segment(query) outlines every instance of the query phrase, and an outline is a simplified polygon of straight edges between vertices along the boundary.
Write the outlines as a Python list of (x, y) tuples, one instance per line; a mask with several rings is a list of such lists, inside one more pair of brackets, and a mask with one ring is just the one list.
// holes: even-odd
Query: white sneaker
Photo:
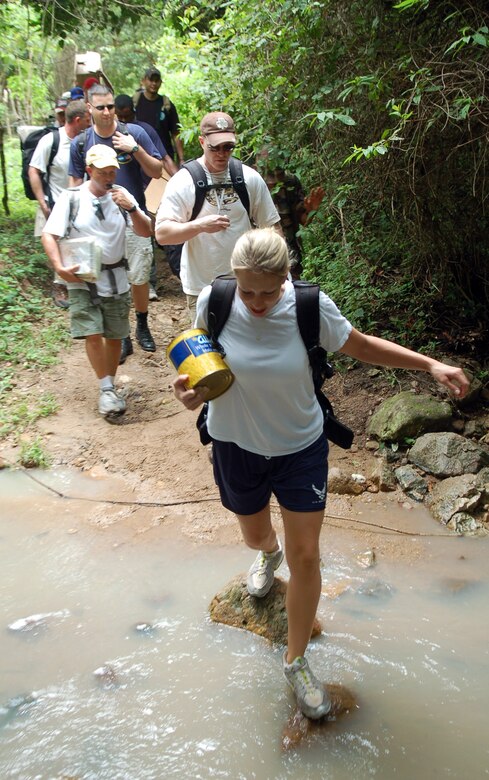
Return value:
[(154, 287), (150, 284), (149, 287), (149, 300), (152, 301), (159, 301), (160, 299)]
[(247, 580), (247, 589), (249, 594), (262, 599), (271, 590), (274, 580), (274, 572), (279, 567), (283, 560), (284, 554), (279, 540), (278, 539), (279, 549), (273, 553), (259, 552), (253, 564), (248, 571)]
[(287, 650), (285, 650), (283, 658), (283, 669), (286, 680), (296, 695), (297, 702), (303, 714), (310, 719), (318, 719), (328, 714), (331, 709), (332, 703), (328, 696), (324, 686), (312, 672), (306, 659), (300, 656), (294, 659), (294, 661), (289, 665), (286, 660), (287, 656)]
[(100, 391), (99, 402), (99, 413), (105, 417), (114, 416), (123, 414), (126, 410), (126, 403), (124, 399), (119, 397), (113, 388)]

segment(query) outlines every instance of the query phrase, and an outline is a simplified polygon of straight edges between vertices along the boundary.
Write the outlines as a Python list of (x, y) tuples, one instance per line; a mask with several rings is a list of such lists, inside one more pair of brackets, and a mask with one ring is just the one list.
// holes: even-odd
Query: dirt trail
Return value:
[[(30, 371), (24, 385), (37, 388), (38, 393), (52, 392), (60, 405), (56, 414), (38, 421), (36, 425), (55, 468), (61, 465), (74, 467), (96, 478), (118, 476), (124, 489), (114, 498), (131, 501), (168, 503), (185, 502), (181, 506), (147, 507), (95, 504), (90, 522), (95, 526), (131, 529), (137, 532), (163, 526), (198, 542), (239, 543), (240, 537), (234, 519), (219, 503), (206, 448), (201, 447), (195, 427), (195, 414), (187, 411), (174, 399), (171, 387), (174, 370), (166, 361), (165, 348), (174, 337), (188, 326), (184, 297), (178, 279), (172, 276), (164, 262), (160, 262), (158, 291), (161, 301), (151, 303), (149, 321), (157, 346), (155, 354), (143, 352), (134, 340), (134, 353), (119, 370), (117, 384), (127, 397), (127, 413), (112, 424), (102, 419), (97, 412), (98, 388), (86, 357), (83, 342), (74, 342), (68, 347), (59, 364), (34, 376)], [(393, 392), (391, 387), (364, 371), (333, 378), (329, 391), (336, 409), (357, 434), (356, 443), (351, 452), (346, 453), (332, 446), (329, 464), (369, 475), (375, 463), (372, 454), (364, 449), (366, 419), (382, 396)], [(365, 501), (385, 507), (387, 501), (397, 508), (404, 499), (400, 494), (365, 494), (365, 497), (329, 496), (328, 511), (331, 515), (354, 517)], [(6, 446), (3, 453), (11, 460), (18, 458), (14, 448)], [(386, 538), (383, 544), (394, 547), (403, 537), (395, 537), (395, 542)]]

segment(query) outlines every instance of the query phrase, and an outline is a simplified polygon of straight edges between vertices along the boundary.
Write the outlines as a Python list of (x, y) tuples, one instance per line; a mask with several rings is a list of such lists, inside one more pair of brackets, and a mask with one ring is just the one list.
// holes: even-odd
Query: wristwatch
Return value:
[(137, 153), (139, 150), (139, 145), (136, 144), (132, 149), (131, 152), (133, 154)]
[(126, 211), (129, 215), (130, 214), (136, 211), (137, 207), (136, 205), (135, 205), (128, 209), (126, 209)]

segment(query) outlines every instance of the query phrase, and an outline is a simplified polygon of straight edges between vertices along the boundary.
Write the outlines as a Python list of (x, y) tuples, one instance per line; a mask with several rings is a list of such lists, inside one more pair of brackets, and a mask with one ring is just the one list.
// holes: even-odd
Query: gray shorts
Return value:
[(119, 298), (109, 297), (100, 297), (100, 305), (94, 305), (87, 290), (77, 289), (69, 289), (70, 315), (70, 327), (72, 338), (81, 339), (93, 335), (101, 335), (109, 339), (124, 339), (130, 334), (129, 313), (131, 301), (129, 292), (121, 294)]
[(128, 262), (127, 276), (130, 283), (137, 286), (142, 285), (149, 282), (150, 275), (153, 256), (153, 250), (151, 237), (144, 237), (136, 235), (131, 227), (127, 226), (126, 231), (126, 255)]

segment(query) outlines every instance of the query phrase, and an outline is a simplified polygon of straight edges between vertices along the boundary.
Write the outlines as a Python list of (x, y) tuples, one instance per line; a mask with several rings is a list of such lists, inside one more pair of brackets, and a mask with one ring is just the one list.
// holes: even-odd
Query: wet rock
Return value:
[(368, 426), (368, 435), (383, 441), (401, 442), (407, 438), (414, 438), (428, 431), (443, 431), (448, 429), (451, 424), (452, 411), (449, 403), (441, 401), (427, 395), (416, 395), (408, 391), (405, 391), (386, 399), (373, 414)]
[(368, 550), (356, 556), (356, 560), (359, 565), (363, 568), (372, 568), (375, 564), (376, 560), (375, 551), (373, 550)]
[(423, 501), (428, 491), (428, 486), (426, 482), (412, 466), (406, 465), (395, 469), (394, 473), (404, 493), (409, 497), (416, 501), (421, 502)]
[(408, 456), (409, 461), (423, 470), (438, 477), (453, 477), (465, 474), (475, 474), (482, 468), (489, 465), (489, 450), (482, 446), (458, 434), (452, 432), (438, 434), (428, 433), (418, 439), (409, 451)]
[(463, 512), (461, 513), (455, 513), (450, 520), (447, 525), (451, 529), (461, 535), (468, 536), (484, 533), (484, 528), (483, 523), (478, 520), (473, 516)]
[(30, 693), (28, 694), (21, 694), (8, 700), (6, 704), (0, 706), (0, 725), (4, 726), (14, 718), (25, 713), (32, 704), (36, 703), (38, 696), (34, 693)]
[(371, 481), (380, 491), (385, 492), (393, 491), (396, 489), (397, 483), (393, 472), (390, 466), (384, 457), (378, 461), (376, 463), (371, 475)]
[(449, 577), (450, 578), (444, 578), (441, 582), (441, 588), (443, 593), (449, 592), (453, 594), (457, 594), (474, 588), (475, 583), (469, 580)]
[(393, 587), (380, 580), (374, 580), (363, 583), (357, 590), (357, 594), (363, 597), (364, 596), (375, 599), (382, 599), (389, 598), (393, 595), (394, 591)]
[(24, 618), (20, 618), (7, 626), (10, 631), (24, 633), (29, 632), (38, 633), (38, 631), (47, 627), (48, 620), (55, 618), (66, 618), (70, 613), (66, 610), (55, 612), (34, 614)]
[(322, 593), (329, 599), (333, 600), (339, 597), (344, 593), (351, 589), (351, 583), (350, 579), (337, 582), (333, 583), (329, 583), (322, 586)]
[(133, 630), (136, 634), (142, 635), (146, 635), (148, 636), (154, 634), (155, 630), (155, 626), (152, 624), (144, 622), (140, 622), (134, 625)]
[(483, 511), (483, 502), (484, 490), (478, 485), (476, 476), (469, 474), (445, 479), (434, 486), (427, 501), (431, 514), (441, 523), (462, 533), (468, 532), (473, 533), (476, 529), (471, 521), (475, 519), (476, 523), (480, 523), (476, 516)]
[(330, 723), (359, 707), (354, 696), (347, 688), (338, 684), (325, 683), (324, 686), (329, 695), (332, 702), (332, 707), (329, 714), (318, 720), (312, 720), (308, 718), (297, 708), (294, 714), (287, 722), (282, 733), (281, 745), (284, 752), (296, 748), (309, 737), (328, 729)]
[[(213, 621), (237, 628), (245, 629), (265, 638), (275, 644), (285, 644), (287, 640), (287, 620), (285, 604), (285, 599), (287, 584), (281, 579), (276, 577), (271, 590), (264, 598), (257, 598), (249, 595), (246, 586), (246, 575), (241, 574), (232, 579), (219, 593), (215, 595), (209, 607), (210, 616)], [(322, 630), (319, 622), (316, 618), (313, 628), (311, 638), (320, 635)]]
[(94, 670), (93, 674), (97, 681), (104, 689), (108, 689), (118, 687), (119, 683), (118, 677), (116, 671), (110, 664), (106, 664)]
[(366, 478), (361, 475), (351, 475), (337, 467), (330, 467), (328, 475), (328, 493), (346, 495), (358, 495), (362, 493), (366, 490)]

